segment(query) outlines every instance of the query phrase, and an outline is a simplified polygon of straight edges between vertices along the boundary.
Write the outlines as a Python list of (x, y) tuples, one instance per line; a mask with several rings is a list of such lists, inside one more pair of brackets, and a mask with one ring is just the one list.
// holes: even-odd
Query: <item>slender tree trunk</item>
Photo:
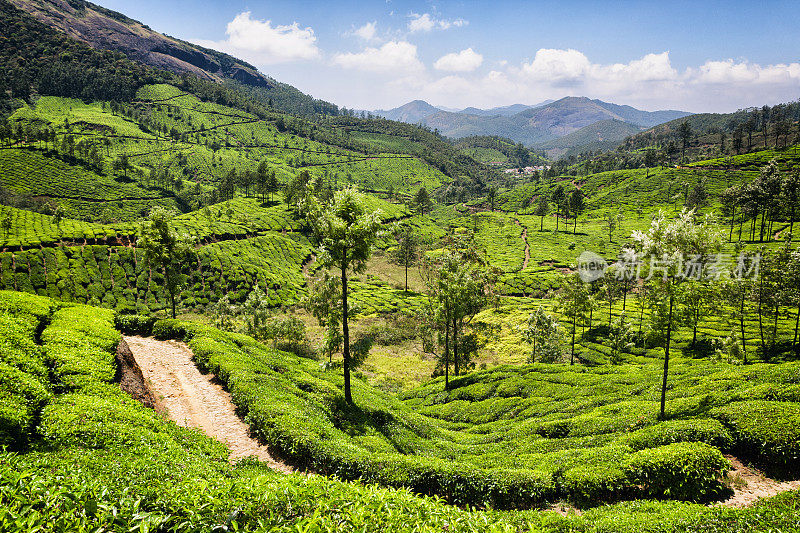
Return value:
[(540, 222), (540, 232), (543, 232), (543, 224), (544, 216), (542, 216)]
[(453, 321), (453, 351), (454, 373), (456, 376), (460, 375), (460, 364), (458, 356), (458, 333), (456, 319), (454, 316)]
[(668, 375), (670, 353), (669, 352), (670, 348), (673, 307), (673, 297), (671, 287), (670, 288), (670, 299), (668, 320), (667, 329), (667, 335), (665, 347), (665, 355), (663, 371), (663, 375), (661, 397), (660, 416), (663, 421), (665, 418), (665, 412), (666, 394)]
[(771, 346), (774, 354), (775, 345), (777, 341), (778, 331), (779, 306), (776, 299), (776, 305), (775, 305), (772, 338)]
[(346, 260), (346, 250), (343, 254), (343, 261), (341, 270), (342, 292), (342, 315), (343, 337), (343, 361), (345, 400), (348, 404), (353, 404), (351, 393), (350, 378), (350, 349), (349, 336), (348, 313), (348, 295), (347, 276), (345, 264)]
[(449, 390), (449, 368), (450, 340), (450, 335), (449, 318), (446, 317), (445, 320), (445, 380), (445, 390)]
[(560, 215), (560, 206), (557, 206), (556, 221), (556, 232), (558, 232), (558, 228)]
[(572, 329), (571, 352), (570, 366), (574, 364), (575, 346), (576, 319), (577, 313), (573, 314)]
[(733, 207), (733, 211), (731, 217), (730, 227), (729, 238), (729, 242), (732, 242), (732, 237), (734, 225), (735, 215), (735, 204)]
[(405, 292), (408, 292), (408, 260), (406, 257), (405, 266)]
[(172, 318), (176, 320), (176, 302), (175, 297), (174, 290), (171, 290), (170, 293), (171, 298), (171, 302)]
[(796, 321), (794, 330), (794, 334), (793, 345), (795, 349), (796, 352), (800, 346), (797, 345), (798, 341), (798, 331), (800, 327), (800, 306), (798, 306), (797, 311)]
[(758, 303), (758, 307), (759, 329), (761, 341), (762, 351), (765, 349), (765, 340), (763, 324), (763, 311), (762, 307), (763, 295), (763, 271), (760, 276), (759, 284)]
[(745, 325), (744, 307), (745, 301), (745, 295), (743, 290), (740, 306), (740, 311), (739, 315), (740, 321), (740, 327), (742, 339), (742, 345), (744, 358), (743, 363), (747, 365), (747, 350), (746, 346)]
[(623, 313), (625, 312), (626, 308), (626, 303), (627, 293), (629, 289), (627, 280), (626, 282), (623, 289), (623, 310), (622, 308)]

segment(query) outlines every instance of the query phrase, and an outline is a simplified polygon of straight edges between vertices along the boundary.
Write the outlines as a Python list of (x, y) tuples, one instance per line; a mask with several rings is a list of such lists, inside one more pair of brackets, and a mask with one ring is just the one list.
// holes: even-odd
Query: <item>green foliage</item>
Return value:
[(186, 280), (183, 270), (190, 258), (194, 255), (193, 242), (189, 236), (178, 232), (173, 226), (171, 213), (162, 209), (155, 209), (151, 213), (148, 221), (143, 224), (140, 230), (138, 245), (142, 248), (146, 264), (163, 272), (165, 287), (170, 296), (172, 307), (172, 317), (176, 318), (176, 294)]
[(541, 306), (538, 306), (535, 311), (529, 314), (526, 328), (523, 332), (523, 339), (531, 345), (531, 352), (527, 362), (533, 363), (538, 361), (550, 363), (559, 361), (563, 355), (562, 343), (563, 339), (559, 330), (559, 324), (551, 315), (547, 314)]
[(685, 420), (672, 420), (660, 423), (640, 429), (620, 438), (619, 442), (631, 447), (635, 450), (639, 450), (656, 447), (679, 442), (702, 442), (719, 449), (726, 450), (730, 449), (733, 443), (733, 438), (730, 433), (722, 423), (715, 419), (689, 419)]
[(716, 409), (710, 414), (729, 427), (735, 439), (737, 447), (747, 454), (761, 457), (777, 466), (791, 466), (798, 463), (798, 442), (800, 442), (800, 406), (793, 402), (754, 400), (755, 401), (737, 402)]
[(116, 314), (114, 324), (116, 329), (127, 335), (132, 335), (147, 336), (151, 335), (156, 318), (152, 316), (148, 316), (131, 314)]
[(114, 312), (107, 310), (101, 310), (86, 306), (71, 306), (58, 310), (53, 314), (49, 324), (41, 334), (46, 361), (52, 369), (54, 383), (59, 389), (79, 391), (84, 388), (89, 388), (99, 383), (110, 383), (115, 377), (114, 357), (121, 336), (114, 328)]
[(633, 454), (626, 463), (626, 470), (634, 483), (640, 483), (648, 494), (655, 496), (661, 496), (698, 501), (713, 494), (720, 489), (720, 481), (731, 465), (716, 448), (703, 443), (686, 443), (680, 442), (655, 448), (644, 449)]

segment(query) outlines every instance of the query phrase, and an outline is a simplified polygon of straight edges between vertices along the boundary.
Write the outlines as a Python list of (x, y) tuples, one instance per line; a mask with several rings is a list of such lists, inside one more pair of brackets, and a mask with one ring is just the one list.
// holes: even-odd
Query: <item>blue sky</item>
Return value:
[(231, 53), (256, 65), (261, 71), (311, 94), (348, 107), (363, 109), (390, 108), (416, 98), (450, 108), (501, 106), (513, 103), (531, 103), (568, 96), (586, 96), (647, 109), (676, 109), (723, 112), (749, 106), (793, 100), (800, 98), (800, 11), (794, 2), (667, 2), (618, 1), (614, 2), (495, 2), (307, 1), (210, 1), (100, 0), (101, 5), (121, 12), (167, 34)]

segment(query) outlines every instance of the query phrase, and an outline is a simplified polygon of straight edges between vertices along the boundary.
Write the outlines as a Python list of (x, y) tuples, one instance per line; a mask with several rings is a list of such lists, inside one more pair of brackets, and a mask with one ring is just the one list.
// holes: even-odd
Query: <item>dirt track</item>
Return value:
[[(164, 411), (170, 419), (183, 426), (197, 428), (206, 434), (228, 445), (231, 450), (230, 460), (234, 461), (249, 456), (255, 456), (275, 470), (288, 473), (295, 469), (276, 458), (268, 448), (249, 436), (249, 427), (237, 415), (230, 396), (211, 374), (202, 374), (194, 363), (192, 351), (184, 344), (176, 341), (160, 341), (150, 338), (129, 336), (124, 338), (142, 372), (145, 381), (155, 397), (156, 409)], [(767, 477), (755, 468), (745, 465), (735, 457), (728, 455), (733, 467), (729, 477), (739, 482), (739, 486), (732, 486), (733, 494), (726, 500), (713, 504), (734, 507), (745, 507), (751, 505), (758, 499), (773, 496), (782, 492), (800, 488), (800, 480), (782, 482)]]
[(193, 361), (193, 354), (185, 344), (174, 341), (160, 341), (150, 338), (126, 336), (125, 340), (141, 370), (144, 378), (155, 396), (159, 408), (165, 411), (168, 417), (180, 425), (199, 429), (208, 435), (228, 445), (231, 450), (230, 460), (234, 461), (249, 456), (255, 456), (275, 470), (288, 473), (294, 470), (273, 456), (268, 448), (249, 436), (249, 426), (238, 417), (230, 396), (211, 374), (202, 374)]
[(800, 488), (800, 481), (788, 481), (782, 482), (766, 477), (758, 470), (744, 464), (735, 456), (725, 455), (733, 467), (728, 478), (735, 477), (747, 484), (740, 487), (733, 487), (734, 493), (730, 498), (719, 504), (730, 507), (744, 507), (752, 505), (757, 499), (774, 496), (783, 492)]

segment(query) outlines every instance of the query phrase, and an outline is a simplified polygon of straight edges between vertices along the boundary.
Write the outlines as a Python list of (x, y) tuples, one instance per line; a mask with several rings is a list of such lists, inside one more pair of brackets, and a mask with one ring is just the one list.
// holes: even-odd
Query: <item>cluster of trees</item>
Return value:
[[(266, 162), (262, 160), (256, 171), (248, 170), (238, 171), (234, 167), (224, 175), (217, 186), (217, 198), (221, 201), (233, 199), (238, 191), (248, 197), (254, 194), (260, 198), (262, 203), (266, 203), (268, 197), (271, 202), (273, 195), (281, 190), (275, 169), (270, 169)], [(308, 172), (304, 170), (301, 174), (308, 176)]]
[[(679, 328), (690, 327), (693, 335), (688, 348), (699, 354), (712, 354), (733, 362), (746, 363), (753, 348), (747, 345), (746, 325), (747, 317), (757, 321), (759, 342), (756, 351), (762, 359), (769, 359), (787, 351), (800, 355), (800, 252), (792, 250), (790, 239), (778, 250), (767, 252), (763, 247), (758, 254), (739, 255), (743, 248), (740, 244), (733, 255), (720, 253), (723, 238), (711, 216), (700, 218), (693, 210), (685, 210), (675, 220), (667, 220), (662, 214), (654, 220), (648, 232), (634, 232), (631, 237), (635, 247), (621, 250), (620, 261), (608, 267), (600, 278), (584, 281), (577, 274), (566, 277), (556, 305), (566, 323), (566, 331), (555, 319), (540, 309), (531, 314), (524, 336), (532, 346), (531, 361), (556, 362), (566, 355), (559, 346), (570, 345), (570, 362), (574, 364), (577, 329), (592, 330), (592, 315), (603, 300), (608, 304), (608, 323), (603, 325), (613, 364), (622, 360), (621, 356), (635, 347), (662, 346), (664, 355), (661, 412), (664, 416), (672, 340)], [(731, 331), (724, 339), (698, 339), (698, 327), (703, 317), (715, 314)], [(637, 293), (638, 310), (630, 314), (626, 308), (628, 293)], [(614, 316), (613, 303), (622, 299), (622, 312)], [(781, 339), (781, 331), (792, 331), (790, 339)], [(638, 315), (638, 328), (633, 322)]]
[(709, 149), (712, 145), (717, 154), (738, 154), (771, 147), (780, 148), (800, 139), (800, 102), (791, 102), (772, 106), (746, 109), (727, 115), (697, 115), (665, 124), (628, 138), (619, 146), (618, 153), (628, 154), (651, 148), (656, 153), (659, 160), (672, 162), (679, 153), (681, 160), (685, 160), (688, 148), (704, 156), (715, 155)]
[[(736, 223), (738, 222), (738, 241), (742, 241), (743, 233), (745, 240), (763, 242), (773, 240), (775, 223), (779, 221), (789, 221), (788, 232), (791, 238), (800, 192), (800, 173), (796, 170), (786, 173), (781, 172), (777, 162), (774, 160), (761, 169), (758, 177), (751, 182), (738, 185), (726, 189), (720, 197), (723, 207), (723, 214), (730, 218), (729, 241), (732, 242)], [(750, 222), (750, 230), (743, 230), (746, 222)]]
[(50, 151), (58, 155), (65, 160), (74, 163), (79, 163), (99, 173), (105, 173), (106, 160), (103, 155), (103, 151), (108, 152), (108, 148), (111, 144), (110, 138), (102, 137), (96, 138), (82, 137), (73, 135), (69, 124), (65, 119), (65, 130), (59, 135), (56, 129), (50, 126), (38, 127), (33, 124), (19, 122), (14, 124), (3, 118), (0, 122), (0, 142), (7, 146), (24, 145)]
[(449, 390), (450, 368), (451, 364), (455, 376), (474, 367), (473, 358), (482, 344), (480, 334), (471, 326), (475, 315), (490, 304), (494, 298), (493, 288), (499, 273), (490, 266), (470, 234), (450, 236), (439, 254), (423, 258), (422, 270), (429, 297), (421, 313), (423, 349), (432, 353), (437, 345), (443, 349), (437, 356), (437, 369), (434, 375), (445, 375), (445, 388)]
[(543, 193), (539, 195), (533, 215), (540, 217), (540, 231), (544, 231), (544, 219), (551, 211), (551, 202), (555, 204), (556, 214), (556, 231), (558, 231), (559, 222), (562, 217), (566, 219), (573, 218), (573, 235), (577, 230), (577, 219), (585, 210), (587, 206), (586, 204), (585, 195), (582, 190), (578, 188), (574, 188), (571, 192), (567, 192), (562, 184), (558, 184), (548, 195)]
[(272, 340), (273, 347), (291, 351), (302, 354), (308, 350), (305, 324), (299, 318), (283, 313), (277, 313), (271, 308), (266, 294), (257, 284), (248, 295), (243, 304), (238, 306), (231, 303), (229, 295), (225, 295), (214, 303), (210, 308), (216, 328), (231, 331), (240, 331), (259, 340)]

